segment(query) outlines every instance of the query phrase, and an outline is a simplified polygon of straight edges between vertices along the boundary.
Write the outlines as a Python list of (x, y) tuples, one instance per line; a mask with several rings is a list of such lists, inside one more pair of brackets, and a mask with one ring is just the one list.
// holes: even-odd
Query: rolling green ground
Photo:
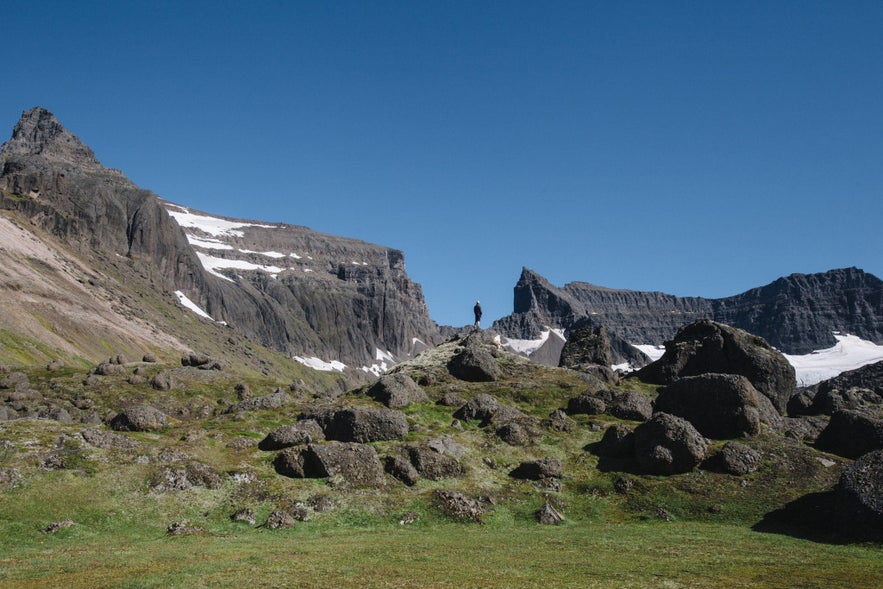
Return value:
[(744, 527), (695, 523), (572, 524), (553, 528), (493, 521), (485, 526), (448, 524), (413, 528), (392, 525), (329, 529), (307, 523), (289, 530), (248, 529), (185, 537), (169, 537), (160, 531), (151, 535), (124, 530), (98, 535), (80, 525), (51, 535), (32, 534), (28, 541), (12, 541), (7, 534), (0, 544), (0, 587), (467, 587), (880, 587), (883, 582), (883, 550), (878, 546), (835, 546), (750, 531)]
[[(131, 365), (123, 375), (99, 377), (86, 386), (78, 367), (56, 372), (29, 370), (30, 390), (39, 391), (43, 403), (90, 407), (105, 417), (121, 406), (148, 402), (175, 418), (159, 432), (118, 433), (136, 446), (103, 448), (85, 443), (81, 433), (88, 426), (108, 433), (108, 427), (30, 418), (0, 423), (0, 509), (0, 587), (877, 587), (883, 586), (883, 544), (839, 540), (770, 524), (769, 514), (800, 503), (789, 524), (811, 513), (801, 498), (826, 495), (849, 461), (819, 452), (803, 443), (770, 433), (743, 440), (765, 456), (761, 469), (740, 478), (704, 469), (668, 477), (640, 475), (624, 464), (601, 465), (590, 449), (614, 418), (607, 416), (574, 416), (570, 431), (548, 429), (526, 446), (511, 446), (474, 421), (451, 426), (453, 408), (433, 402), (452, 392), (465, 400), (486, 392), (540, 420), (586, 387), (575, 373), (517, 363), (504, 366), (508, 376), (496, 383), (462, 383), (437, 373), (424, 387), (432, 401), (404, 408), (411, 430), (406, 440), (372, 443), (379, 456), (393, 454), (401, 446), (447, 436), (464, 448), (464, 476), (406, 486), (391, 478), (379, 489), (352, 488), (336, 479), (291, 479), (274, 473), (272, 452), (263, 452), (254, 445), (271, 430), (292, 421), (317, 400), (307, 393), (280, 410), (226, 411), (237, 400), (235, 385), (244, 381), (258, 397), (284, 384), (256, 376), (141, 364), (140, 378), (133, 378)], [(221, 488), (193, 487), (175, 492), (158, 492), (150, 487), (162, 469), (197, 460), (222, 478)], [(453, 521), (432, 503), (436, 489), (456, 490), (493, 504), (482, 524)], [(548, 456), (562, 460), (564, 474), (558, 487), (513, 479), (508, 472), (522, 461)], [(297, 502), (307, 505), (309, 518), (283, 530), (264, 527), (269, 512), (289, 508)], [(533, 515), (547, 501), (565, 514), (560, 526), (538, 526)], [(172, 371), (178, 386), (166, 391), (152, 390), (147, 383), (158, 371)], [(357, 389), (332, 402), (341, 406), (377, 404)], [(256, 524), (231, 521), (230, 515), (244, 507), (254, 510)], [(195, 532), (177, 537), (166, 532), (170, 525), (185, 519)], [(629, 381), (621, 386), (653, 395), (653, 387)], [(47, 534), (48, 525), (67, 520), (74, 524)], [(332, 508), (319, 510), (317, 497)], [(725, 442), (714, 441), (712, 453)]]

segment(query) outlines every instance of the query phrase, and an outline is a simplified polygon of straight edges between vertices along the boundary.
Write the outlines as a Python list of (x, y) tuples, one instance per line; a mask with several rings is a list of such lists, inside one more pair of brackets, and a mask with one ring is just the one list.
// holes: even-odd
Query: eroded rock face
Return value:
[[(439, 327), (430, 320), (421, 288), (406, 275), (403, 252), (353, 239), (318, 233), (304, 227), (224, 219), (242, 227), (233, 234), (210, 235), (179, 215), (211, 216), (168, 203), (131, 182), (121, 172), (103, 167), (92, 151), (45, 109), (35, 108), (23, 114), (10, 139), (0, 147), (0, 206), (18, 210), (79, 251), (135, 260), (164, 292), (180, 291), (217, 321), (222, 321), (247, 338), (290, 355), (337, 360), (354, 367), (371, 366), (376, 360), (375, 349), (399, 356), (414, 353), (416, 340), (431, 344), (439, 339)], [(236, 268), (205, 270), (197, 253), (217, 255), (199, 243), (207, 237), (231, 247), (224, 257), (234, 257), (232, 267), (247, 261), (255, 270)]]
[(747, 378), (755, 388), (769, 399), (780, 413), (784, 413), (789, 399), (797, 387), (794, 369), (782, 354), (773, 349), (765, 340), (741, 330), (707, 320), (700, 320), (681, 329), (673, 340), (666, 343), (666, 351), (662, 358), (639, 371), (639, 377), (646, 381), (661, 384), (671, 384), (678, 378), (713, 373), (741, 375)]
[(761, 432), (761, 423), (779, 429), (782, 419), (769, 400), (758, 392), (744, 376), (721, 374), (706, 374), (698, 376), (681, 378), (661, 389), (654, 405), (657, 410), (687, 419), (702, 435), (715, 439), (725, 439), (756, 435)]
[(664, 413), (657, 413), (649, 420), (639, 425), (634, 431), (633, 437), (636, 462), (642, 470), (650, 474), (668, 475), (692, 471), (706, 456), (708, 442), (689, 422), (681, 418)]

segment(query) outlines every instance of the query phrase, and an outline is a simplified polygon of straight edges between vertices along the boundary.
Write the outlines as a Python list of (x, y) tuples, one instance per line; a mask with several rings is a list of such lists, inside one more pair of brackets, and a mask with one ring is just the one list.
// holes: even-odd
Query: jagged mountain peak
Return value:
[(65, 128), (51, 112), (42, 107), (35, 107), (24, 112), (14, 128), (11, 138), (0, 147), (0, 155), (15, 155), (19, 156), (38, 155), (50, 161), (65, 163), (84, 168), (100, 168), (101, 164), (96, 158), (92, 150), (76, 136)]

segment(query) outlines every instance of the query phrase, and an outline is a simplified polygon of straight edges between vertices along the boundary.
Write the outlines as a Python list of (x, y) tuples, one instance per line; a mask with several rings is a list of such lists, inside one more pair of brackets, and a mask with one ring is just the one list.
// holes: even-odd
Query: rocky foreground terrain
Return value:
[[(131, 497), (166, 497), (169, 534), (211, 533), (211, 521), (173, 520), (176, 502), (204, 501), (206, 514), (222, 510), (243, 526), (287, 527), (301, 520), (367, 513), (408, 525), (423, 519), (479, 523), (500, 509), (541, 525), (575, 521), (687, 520), (718, 521), (836, 541), (883, 540), (883, 383), (880, 363), (805, 390), (795, 390), (793, 368), (761, 338), (721, 324), (703, 321), (682, 328), (660, 360), (634, 375), (623, 376), (590, 361), (610, 352), (603, 337), (582, 348), (578, 369), (539, 366), (502, 349), (480, 331), (430, 348), (370, 384), (337, 393), (316, 390), (301, 382), (275, 382), (222, 364), (210, 357), (187, 353), (175, 366), (148, 356), (136, 360), (115, 356), (87, 371), (58, 362), (34, 369), (4, 368), (0, 381), (0, 485), (9, 493), (46, 484), (58, 472), (89, 479), (92, 490), (115, 488)], [(73, 518), (45, 523), (47, 533), (60, 526), (88, 525)]]

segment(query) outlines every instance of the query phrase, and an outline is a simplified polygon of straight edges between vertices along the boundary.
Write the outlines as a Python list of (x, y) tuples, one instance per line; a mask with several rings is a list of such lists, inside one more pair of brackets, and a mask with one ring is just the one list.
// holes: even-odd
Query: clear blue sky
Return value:
[(710, 297), (730, 296), (787, 274), (856, 266), (883, 278), (883, 1), (641, 2), (303, 2), (269, 1), (239, 2), (53, 2), (5, 0), (2, 10), (3, 67), (0, 71), (0, 130), (5, 140), (22, 111), (40, 104), (94, 149), (99, 160), (168, 200), (221, 215), (292, 223), (403, 249), (410, 276), (422, 285), (433, 318), (441, 324), (469, 324), (473, 300), (481, 298), (488, 321), (512, 312), (512, 290), (524, 265), (558, 285), (578, 280), (613, 287)]

